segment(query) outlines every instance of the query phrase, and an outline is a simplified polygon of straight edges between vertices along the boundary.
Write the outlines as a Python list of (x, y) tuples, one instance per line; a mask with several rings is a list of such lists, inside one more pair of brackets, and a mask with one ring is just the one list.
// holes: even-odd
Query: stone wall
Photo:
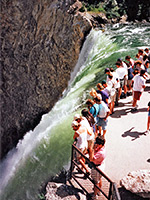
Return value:
[(2, 0), (1, 3), (1, 14), (0, 12), (2, 22), (1, 25), (1, 75), (0, 79), (1, 87), (1, 136), (1, 159), (13, 147), (18, 143), (18, 140), (22, 138), (26, 132), (34, 128), (39, 122), (43, 114), (51, 110), (55, 103), (60, 97), (70, 78), (70, 74), (76, 64), (79, 54), (81, 48), (86, 35), (91, 30), (91, 24), (88, 20), (84, 18), (78, 12), (77, 14), (68, 12), (70, 6), (75, 2), (72, 0), (12, 0)]

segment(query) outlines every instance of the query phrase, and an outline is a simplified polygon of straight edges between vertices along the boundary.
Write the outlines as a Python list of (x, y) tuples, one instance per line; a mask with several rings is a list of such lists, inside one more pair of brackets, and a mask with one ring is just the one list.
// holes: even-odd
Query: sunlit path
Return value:
[(147, 120), (148, 116), (147, 105), (150, 100), (150, 83), (147, 83), (145, 90), (142, 95), (141, 99), (138, 103), (139, 107), (137, 112), (132, 113), (131, 108), (132, 96), (120, 100), (119, 107), (115, 107), (115, 112), (109, 119), (108, 130), (106, 136), (107, 157), (106, 162), (106, 174), (108, 174), (112, 180), (113, 180), (119, 185), (120, 179), (127, 175), (129, 172), (138, 170), (143, 169), (150, 169), (150, 163), (149, 161), (150, 157), (150, 153), (149, 149), (150, 145), (150, 133), (148, 134), (145, 133), (147, 125)]

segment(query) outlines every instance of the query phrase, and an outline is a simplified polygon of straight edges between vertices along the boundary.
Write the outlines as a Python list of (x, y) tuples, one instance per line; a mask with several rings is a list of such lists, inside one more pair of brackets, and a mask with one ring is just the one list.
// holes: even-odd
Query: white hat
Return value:
[(76, 114), (74, 117), (74, 120), (79, 119), (81, 118), (80, 114)]
[(73, 127), (74, 126), (78, 126), (79, 125), (77, 121), (73, 121), (71, 126)]

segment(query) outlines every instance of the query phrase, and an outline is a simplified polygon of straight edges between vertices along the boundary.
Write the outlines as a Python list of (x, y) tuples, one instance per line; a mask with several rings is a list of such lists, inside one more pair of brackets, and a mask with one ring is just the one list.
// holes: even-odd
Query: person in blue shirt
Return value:
[[(88, 108), (90, 113), (91, 113), (94, 118), (96, 124), (97, 124), (97, 116), (99, 112), (99, 105), (92, 100), (93, 99), (88, 99), (86, 102), (86, 104)], [(95, 126), (95, 139), (97, 137), (98, 133), (98, 131), (96, 130), (98, 130), (96, 125)]]

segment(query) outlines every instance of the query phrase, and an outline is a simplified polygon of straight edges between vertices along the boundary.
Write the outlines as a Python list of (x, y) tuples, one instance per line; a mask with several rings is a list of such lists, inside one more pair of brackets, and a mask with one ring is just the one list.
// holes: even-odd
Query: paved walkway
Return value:
[(141, 97), (141, 99), (138, 103), (139, 107), (137, 112), (131, 113), (132, 102), (132, 96), (126, 98), (119, 101), (119, 107), (115, 107), (115, 112), (109, 119), (108, 130), (106, 134), (106, 147), (107, 153), (106, 164), (106, 168), (105, 172), (112, 180), (116, 182), (119, 188), (120, 179), (127, 175), (129, 172), (142, 169), (150, 169), (150, 133), (148, 134), (145, 133), (147, 126), (147, 117), (148, 119), (147, 105), (150, 100), (150, 83), (146, 83), (146, 87)]
[[(150, 100), (150, 83), (146, 83), (146, 87), (141, 97), (141, 99), (138, 103), (139, 106), (137, 112), (131, 112), (132, 104), (132, 96), (126, 98), (119, 101), (119, 106), (115, 108), (115, 113), (109, 117), (108, 129), (106, 135), (106, 149), (107, 153), (106, 162), (105, 174), (112, 180), (117, 183), (118, 189), (120, 186), (120, 180), (130, 172), (142, 169), (150, 169), (150, 133), (148, 134), (145, 133), (147, 126), (147, 117), (148, 119), (147, 105)], [(81, 184), (90, 192), (92, 192), (92, 185), (85, 179), (83, 179), (83, 174), (77, 176), (79, 177), (78, 181), (81, 181)], [(131, 200), (135, 199), (138, 200), (143, 198), (135, 196), (127, 192), (119, 190), (122, 192), (121, 199), (126, 200)], [(103, 179), (103, 190), (108, 194), (109, 190), (109, 186), (107, 182)], [(99, 198), (100, 200), (106, 199), (102, 194)], [(78, 188), (79, 187), (73, 180), (73, 185)]]

